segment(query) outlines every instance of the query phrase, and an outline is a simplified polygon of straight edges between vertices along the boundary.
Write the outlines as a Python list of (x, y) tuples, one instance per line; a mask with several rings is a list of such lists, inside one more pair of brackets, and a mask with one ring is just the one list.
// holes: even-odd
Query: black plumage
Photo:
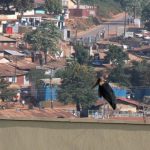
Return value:
[(108, 82), (102, 78), (99, 78), (96, 83), (93, 87), (93, 88), (97, 86), (98, 86), (98, 93), (99, 97), (103, 97), (106, 101), (107, 99), (107, 101), (115, 111), (116, 107), (116, 97), (113, 90), (112, 89)]

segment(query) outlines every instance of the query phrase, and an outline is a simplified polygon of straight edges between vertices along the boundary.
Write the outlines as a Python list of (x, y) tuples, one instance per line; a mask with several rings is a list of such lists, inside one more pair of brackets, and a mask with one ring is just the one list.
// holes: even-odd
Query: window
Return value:
[(17, 77), (12, 77), (12, 82), (15, 83), (17, 82)]

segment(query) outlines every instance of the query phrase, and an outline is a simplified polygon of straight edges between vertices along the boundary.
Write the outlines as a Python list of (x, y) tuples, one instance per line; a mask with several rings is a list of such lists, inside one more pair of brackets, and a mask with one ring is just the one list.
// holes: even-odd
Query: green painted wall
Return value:
[(59, 121), (40, 121), (8, 120), (0, 120), (0, 150), (150, 150), (150, 125), (138, 124), (139, 125), (129, 124), (112, 123), (88, 122), (81, 122)]

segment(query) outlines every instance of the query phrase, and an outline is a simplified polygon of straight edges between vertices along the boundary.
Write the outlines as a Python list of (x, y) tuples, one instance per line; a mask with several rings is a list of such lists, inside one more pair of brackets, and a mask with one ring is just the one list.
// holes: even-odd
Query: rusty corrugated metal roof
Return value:
[(0, 42), (16, 42), (16, 40), (10, 38), (0, 35)]
[(23, 108), (10, 109), (0, 110), (0, 117), (3, 118), (71, 118), (75, 117), (74, 115), (61, 109), (53, 109), (47, 108), (39, 110), (38, 108), (30, 109), (30, 110), (26, 107), (21, 107)]
[(22, 71), (17, 69), (15, 69), (15, 67), (10, 65), (10, 63), (7, 63), (3, 64), (5, 63), (0, 63), (0, 76), (5, 77), (10, 77), (16, 75), (21, 75), (26, 74)]

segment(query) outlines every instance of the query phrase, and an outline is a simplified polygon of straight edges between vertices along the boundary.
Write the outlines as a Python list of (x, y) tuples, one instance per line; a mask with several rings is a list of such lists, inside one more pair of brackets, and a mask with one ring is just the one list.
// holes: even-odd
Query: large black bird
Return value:
[(102, 77), (100, 78), (98, 78), (98, 79), (94, 86), (93, 87), (93, 88), (97, 86), (98, 86), (98, 93), (99, 97), (104, 97), (104, 100), (105, 98), (114, 110), (116, 109), (116, 97), (113, 90), (112, 89), (108, 82)]

